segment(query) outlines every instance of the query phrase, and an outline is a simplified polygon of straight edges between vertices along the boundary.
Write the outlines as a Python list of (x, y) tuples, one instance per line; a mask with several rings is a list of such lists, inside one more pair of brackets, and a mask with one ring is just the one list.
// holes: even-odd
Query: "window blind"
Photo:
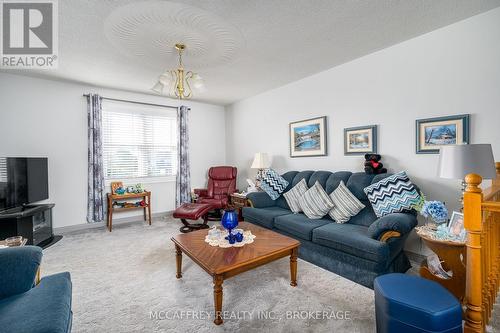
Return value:
[(176, 112), (166, 108), (122, 102), (103, 100), (102, 109), (102, 118), (104, 173), (106, 179), (120, 179), (154, 177), (166, 177), (176, 175), (177, 152), (176, 141)]
[(0, 182), (7, 182), (7, 158), (0, 158)]

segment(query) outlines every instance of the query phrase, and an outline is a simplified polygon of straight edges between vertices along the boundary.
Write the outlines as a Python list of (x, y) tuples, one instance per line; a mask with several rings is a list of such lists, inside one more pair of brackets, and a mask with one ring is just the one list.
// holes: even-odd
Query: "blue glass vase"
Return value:
[(232, 245), (236, 241), (235, 236), (230, 232), (238, 226), (238, 215), (235, 211), (230, 209), (231, 210), (226, 210), (223, 215), (221, 221), (222, 226), (226, 229), (228, 230), (228, 236), (226, 237)]

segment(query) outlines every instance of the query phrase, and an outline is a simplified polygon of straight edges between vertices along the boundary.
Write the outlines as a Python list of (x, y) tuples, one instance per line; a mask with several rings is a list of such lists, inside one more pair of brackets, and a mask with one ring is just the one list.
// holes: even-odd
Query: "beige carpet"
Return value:
[[(213, 299), (213, 286), (210, 276), (184, 255), (183, 278), (178, 281), (175, 277), (175, 262), (174, 247), (169, 238), (178, 232), (179, 222), (174, 220), (155, 220), (151, 227), (140, 222), (123, 226), (116, 226), (111, 234), (103, 228), (65, 235), (62, 240), (44, 251), (42, 275), (65, 271), (71, 272), (73, 284), (73, 332), (244, 332), (375, 332), (373, 291), (299, 259), (298, 268), (298, 288), (289, 287), (289, 260), (286, 258), (234, 277), (224, 282), (223, 311), (231, 311), (222, 326), (218, 327), (212, 323)], [(349, 319), (340, 319), (343, 314)], [(158, 316), (154, 318), (155, 310)]]

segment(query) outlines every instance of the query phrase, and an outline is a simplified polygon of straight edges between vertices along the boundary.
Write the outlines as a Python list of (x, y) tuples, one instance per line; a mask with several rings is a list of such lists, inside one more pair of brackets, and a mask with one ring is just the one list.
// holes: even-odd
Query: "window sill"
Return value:
[(113, 182), (120, 181), (122, 182), (124, 186), (130, 186), (138, 184), (146, 184), (165, 183), (169, 183), (176, 182), (176, 176), (169, 176), (165, 177), (151, 177), (137, 178), (115, 179), (105, 179), (105, 185), (108, 186)]

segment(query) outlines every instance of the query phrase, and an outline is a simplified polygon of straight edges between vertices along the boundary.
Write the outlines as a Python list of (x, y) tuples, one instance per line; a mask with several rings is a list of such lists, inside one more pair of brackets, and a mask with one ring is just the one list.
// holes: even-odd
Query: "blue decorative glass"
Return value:
[(238, 225), (238, 214), (233, 210), (226, 210), (223, 215), (221, 221), (222, 226), (226, 229), (228, 230), (228, 236), (225, 238), (228, 239), (231, 244), (234, 244), (235, 240), (234, 235), (232, 235), (231, 230), (236, 228)]

